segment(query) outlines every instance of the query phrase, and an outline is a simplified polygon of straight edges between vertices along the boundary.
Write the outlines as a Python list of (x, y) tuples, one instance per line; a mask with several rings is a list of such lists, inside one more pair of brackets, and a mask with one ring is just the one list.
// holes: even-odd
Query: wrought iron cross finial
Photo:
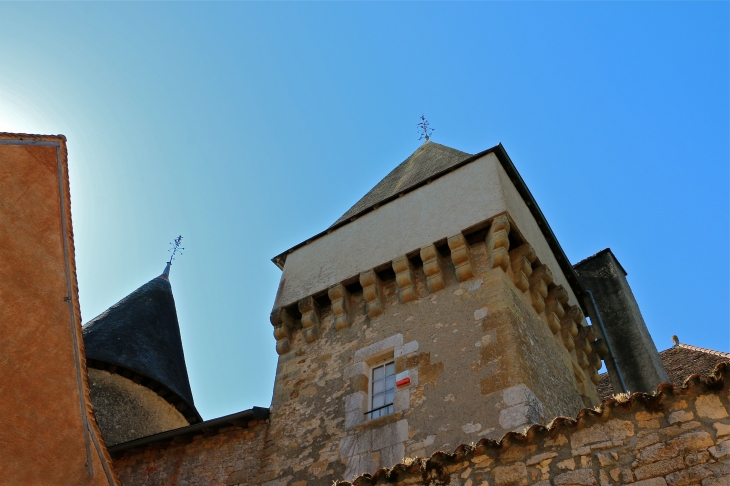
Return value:
[(430, 128), (429, 123), (426, 119), (424, 115), (420, 116), (421, 121), (417, 124), (418, 132), (420, 135), (419, 140), (429, 141), (431, 135), (434, 129)]
[(185, 248), (181, 247), (181, 242), (183, 237), (181, 235), (176, 238), (170, 243), (171, 247), (167, 252), (171, 252), (170, 261), (169, 259), (168, 264), (171, 264), (175, 257), (178, 253), (182, 256), (182, 252)]

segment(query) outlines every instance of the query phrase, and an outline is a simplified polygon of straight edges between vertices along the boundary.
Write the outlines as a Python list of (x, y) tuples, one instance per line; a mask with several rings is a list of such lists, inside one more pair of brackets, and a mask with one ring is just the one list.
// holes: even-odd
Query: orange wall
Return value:
[[(0, 468), (3, 484), (109, 485), (117, 481), (91, 410), (85, 364), (76, 278), (65, 143), (64, 136), (36, 136), (0, 133), (0, 344)], [(91, 459), (92, 471), (87, 467), (87, 456)]]

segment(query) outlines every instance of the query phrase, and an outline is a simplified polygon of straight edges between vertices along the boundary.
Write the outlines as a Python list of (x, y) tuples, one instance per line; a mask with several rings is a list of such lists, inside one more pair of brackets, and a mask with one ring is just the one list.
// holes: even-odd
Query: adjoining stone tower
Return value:
[[(654, 392), (659, 384), (671, 381), (645, 323), (636, 300), (626, 278), (627, 274), (610, 249), (608, 248), (574, 265), (576, 272), (585, 288), (593, 294), (614, 354), (615, 365), (611, 366), (611, 358), (606, 361), (610, 376), (614, 390), (626, 389), (631, 392)], [(617, 366), (620, 372), (615, 372)]]
[(83, 335), (86, 353), (91, 396), (97, 421), (108, 446), (201, 422), (201, 418), (194, 405), (185, 362), (174, 300), (169, 279), (169, 263), (164, 273), (136, 290), (83, 327)]
[(483, 437), (493, 437), (562, 415), (574, 416), (580, 408), (598, 404), (596, 385), (605, 347), (584, 320), (582, 287), (542, 213), (501, 145), (474, 156), (428, 141), (380, 182), (330, 228), (273, 259), (283, 272), (271, 317), (279, 360), (272, 404), (270, 437), (278, 444), (265, 467), (272, 477), (295, 479), (346, 477), (394, 464), (407, 456), (423, 456)]

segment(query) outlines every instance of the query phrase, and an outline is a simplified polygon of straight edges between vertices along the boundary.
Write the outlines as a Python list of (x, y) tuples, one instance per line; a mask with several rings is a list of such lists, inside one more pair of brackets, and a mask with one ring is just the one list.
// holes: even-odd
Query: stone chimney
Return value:
[[(660, 383), (670, 381), (655, 345), (649, 333), (637, 303), (626, 278), (627, 274), (612, 252), (607, 248), (573, 266), (584, 287), (592, 292), (605, 327), (607, 340), (611, 343), (615, 357), (615, 362), (623, 377), (627, 389), (631, 392), (653, 392)], [(614, 390), (622, 390), (618, 376), (609, 367), (609, 372)]]

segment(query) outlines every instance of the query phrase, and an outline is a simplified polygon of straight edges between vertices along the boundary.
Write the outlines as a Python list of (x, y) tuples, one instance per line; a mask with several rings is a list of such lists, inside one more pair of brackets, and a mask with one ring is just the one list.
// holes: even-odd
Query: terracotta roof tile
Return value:
[[(730, 361), (730, 353), (726, 353), (693, 346), (685, 344), (681, 344), (660, 352), (660, 357), (668, 373), (670, 378), (674, 384), (681, 385), (686, 377), (695, 374), (709, 374), (719, 362), (726, 361)], [(609, 377), (607, 373), (602, 373), (597, 387), (599, 395), (603, 400), (611, 397), (614, 393)]]

